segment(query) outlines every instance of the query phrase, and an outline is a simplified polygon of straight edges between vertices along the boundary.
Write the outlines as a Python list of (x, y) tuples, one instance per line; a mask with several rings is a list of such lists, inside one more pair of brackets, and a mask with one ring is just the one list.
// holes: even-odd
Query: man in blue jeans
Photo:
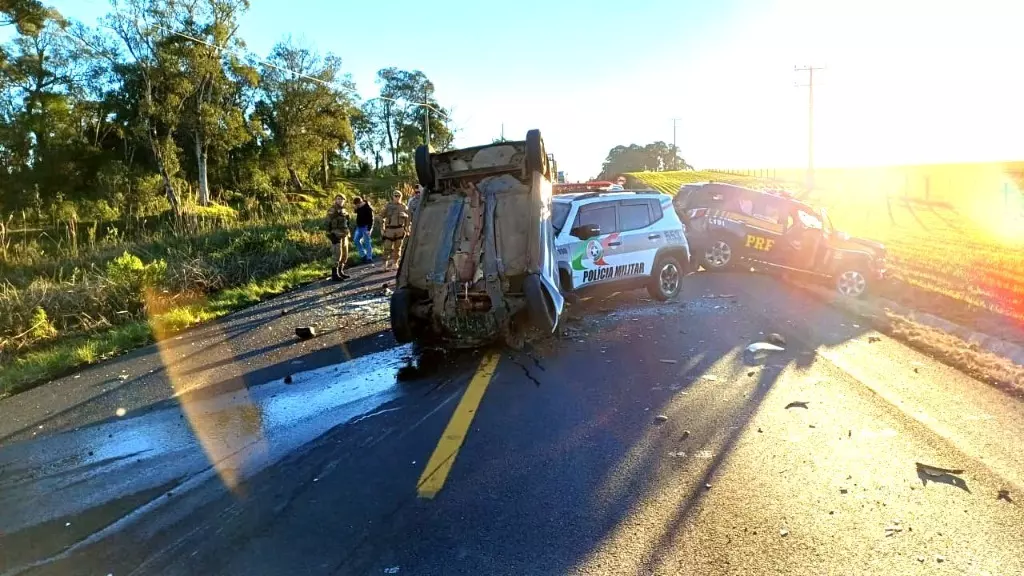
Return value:
[(354, 199), (356, 219), (356, 225), (353, 240), (364, 263), (372, 263), (373, 254), (371, 240), (371, 235), (373, 224), (373, 211), (369, 204), (360, 197)]

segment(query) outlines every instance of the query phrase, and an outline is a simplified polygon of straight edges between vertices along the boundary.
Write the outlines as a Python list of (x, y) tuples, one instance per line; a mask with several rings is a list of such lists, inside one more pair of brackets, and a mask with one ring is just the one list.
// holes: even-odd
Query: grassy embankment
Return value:
[[(210, 218), (197, 218), (187, 227), (148, 226), (129, 234), (115, 229), (73, 246), (67, 227), (0, 233), (0, 397), (17, 393), (83, 366), (101, 361), (324, 277), (329, 265), (330, 248), (321, 230), (323, 203), (329, 200), (319, 199), (319, 205), (281, 209), (271, 218), (242, 221), (228, 208)], [(349, 182), (348, 196), (355, 195), (354, 184), (378, 205), (398, 181)], [(353, 248), (349, 256), (353, 263), (358, 259)]]

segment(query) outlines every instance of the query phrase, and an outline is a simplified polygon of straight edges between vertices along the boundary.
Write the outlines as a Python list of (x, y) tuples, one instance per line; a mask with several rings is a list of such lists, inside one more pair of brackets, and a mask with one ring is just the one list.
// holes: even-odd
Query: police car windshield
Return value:
[(556, 233), (559, 233), (563, 227), (569, 214), (571, 205), (565, 202), (552, 202), (552, 224)]

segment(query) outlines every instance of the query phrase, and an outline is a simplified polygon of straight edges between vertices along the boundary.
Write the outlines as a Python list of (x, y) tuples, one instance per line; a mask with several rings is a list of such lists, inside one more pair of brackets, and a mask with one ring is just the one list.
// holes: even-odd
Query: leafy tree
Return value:
[(33, 35), (41, 29), (47, 19), (53, 16), (53, 12), (45, 7), (39, 0), (0, 0), (0, 26), (15, 25), (20, 33), (24, 35)]
[(659, 171), (680, 169), (685, 170), (692, 170), (692, 166), (686, 163), (683, 158), (673, 151), (673, 147), (661, 141), (643, 146), (633, 144), (626, 146), (619, 145), (611, 149), (605, 161), (599, 179), (609, 179), (626, 172), (649, 171)]
[(431, 145), (434, 149), (445, 150), (450, 148), (454, 137), (447, 124), (448, 113), (439, 105), (434, 97), (434, 84), (419, 70), (407, 71), (391, 67), (379, 70), (377, 82), (381, 85), (381, 94), (384, 98), (373, 117), (384, 134), (391, 157), (392, 170), (397, 175), (402, 156), (410, 157), (416, 146), (425, 141), (424, 126), (428, 113), (430, 118)]
[(250, 138), (242, 109), (238, 107), (239, 91), (257, 82), (257, 72), (233, 55), (245, 47), (237, 35), (238, 19), (249, 7), (249, 0), (198, 0), (190, 3), (174, 4), (178, 7), (174, 19), (176, 28), (192, 38), (177, 37), (172, 45), (189, 85), (183, 88), (190, 93), (181, 115), (181, 128), (190, 137), (196, 163), (196, 178), (198, 182), (198, 204), (206, 206), (211, 202), (208, 172), (208, 161), (211, 150), (223, 159), (230, 150), (240, 145)]
[(286, 168), (292, 186), (299, 191), (304, 189), (303, 175), (307, 175), (317, 166), (328, 179), (330, 156), (344, 146), (355, 149), (355, 139), (350, 120), (353, 114), (354, 85), (348, 74), (341, 73), (341, 59), (331, 54), (322, 57), (311, 49), (297, 47), (290, 42), (281, 42), (273, 48), (269, 60), (274, 66), (265, 68), (260, 80), (262, 98), (256, 105), (256, 113), (269, 140), (270, 153)]

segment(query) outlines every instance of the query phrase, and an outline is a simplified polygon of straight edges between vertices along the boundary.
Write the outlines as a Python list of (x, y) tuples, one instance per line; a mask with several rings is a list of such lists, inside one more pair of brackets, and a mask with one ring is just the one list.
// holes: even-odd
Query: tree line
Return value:
[(376, 74), (381, 98), (361, 99), (340, 57), (283, 39), (263, 58), (250, 53), (239, 31), (239, 19), (250, 8), (250, 0), (111, 0), (111, 10), (95, 27), (69, 20), (35, 0), (0, 0), (0, 25), (14, 30), (14, 37), (0, 48), (0, 214), (69, 210), (76, 219), (106, 219), (126, 215), (142, 216), (214, 204), (266, 206), (310, 197), (315, 192), (331, 189), (341, 176), (411, 173), (413, 149), (424, 141), (428, 109), (431, 145), (436, 149), (450, 149), (454, 135), (446, 120), (448, 112), (434, 97), (435, 86), (422, 71), (384, 68)]
[(658, 141), (644, 146), (633, 144), (628, 146), (620, 145), (616, 146), (610, 150), (603, 164), (598, 180), (610, 180), (624, 173), (646, 171), (691, 170), (694, 169), (678, 153), (678, 149), (662, 141)]

